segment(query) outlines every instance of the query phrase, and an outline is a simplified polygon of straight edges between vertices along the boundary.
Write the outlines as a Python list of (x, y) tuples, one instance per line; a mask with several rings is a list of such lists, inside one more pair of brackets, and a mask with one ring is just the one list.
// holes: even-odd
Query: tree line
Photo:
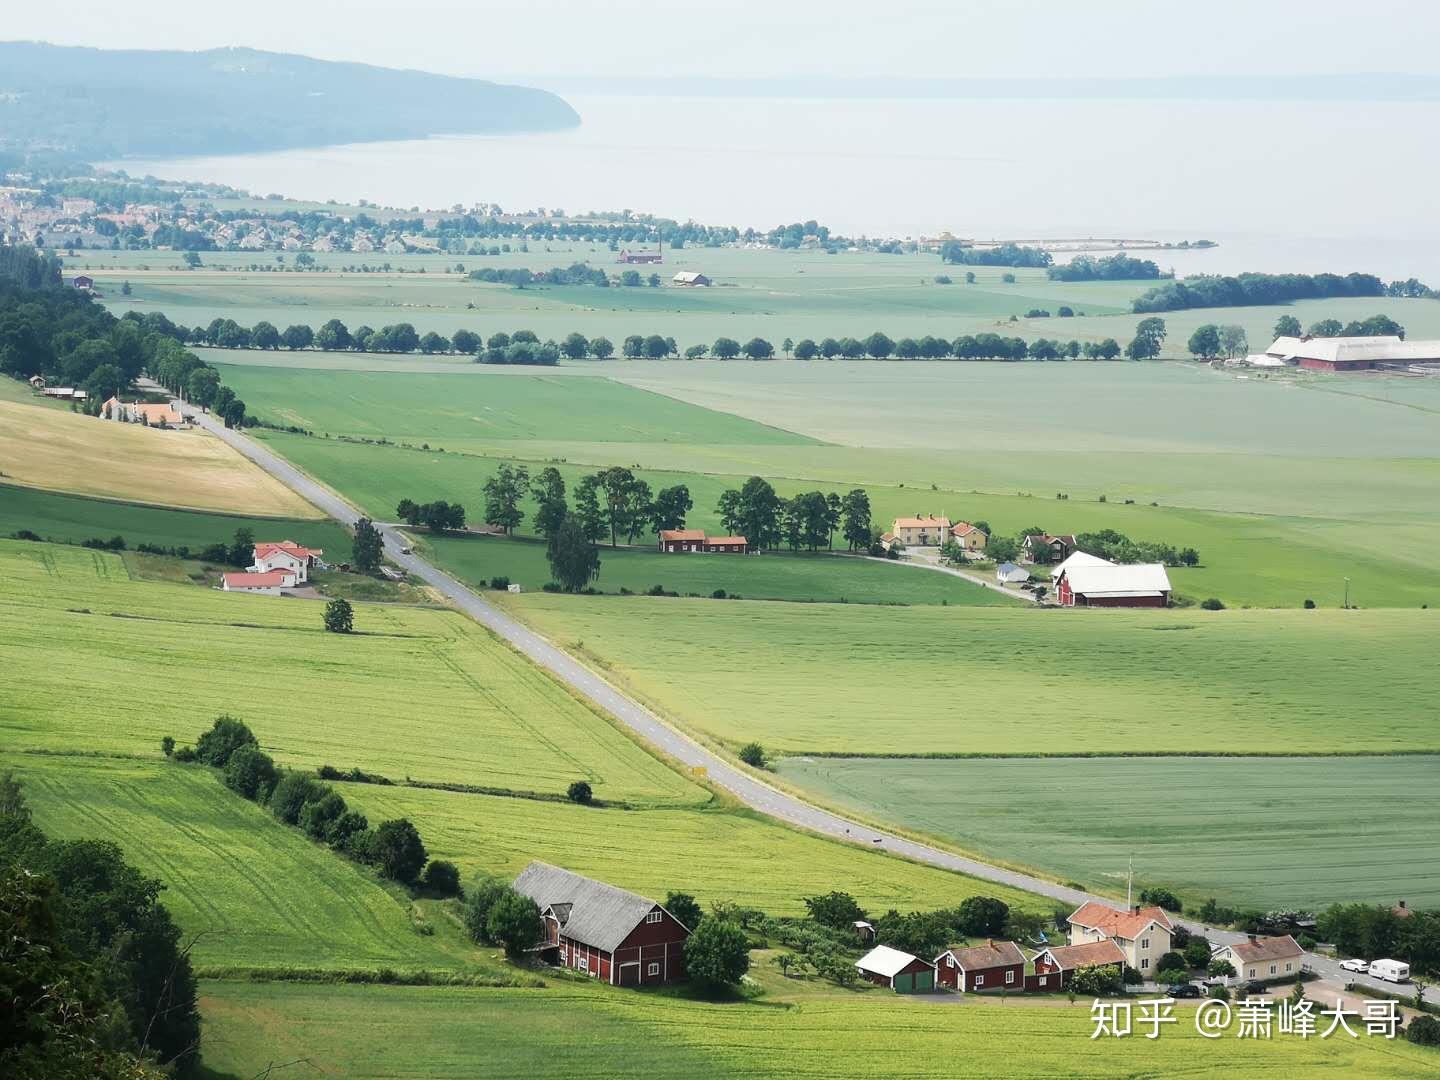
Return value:
[(197, 982), (180, 930), (159, 898), (164, 886), (127, 863), (119, 846), (106, 840), (52, 840), (34, 822), (21, 785), (11, 772), (0, 775), (0, 998), (6, 1005), (0, 1028), (0, 1074), (17, 1077), (100, 1077), (109, 1080), (159, 1080), (168, 1075), (192, 1076), (200, 1064), (200, 1023)]
[(1246, 273), (1234, 276), (1197, 275), (1152, 288), (1132, 302), (1132, 310), (1137, 314), (1209, 307), (1271, 305), (1306, 299), (1370, 297), (1433, 297), (1436, 293), (1415, 279), (1385, 283), (1376, 275), (1357, 273), (1337, 274), (1281, 274)]

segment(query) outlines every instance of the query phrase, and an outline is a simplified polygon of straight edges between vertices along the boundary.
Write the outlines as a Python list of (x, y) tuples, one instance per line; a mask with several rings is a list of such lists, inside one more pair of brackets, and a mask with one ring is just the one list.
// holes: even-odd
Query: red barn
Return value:
[(1034, 957), (1034, 973), (1025, 977), (1026, 989), (1034, 991), (1058, 990), (1068, 983), (1076, 970), (1089, 966), (1109, 967), (1122, 972), (1126, 961), (1125, 954), (1115, 940), (1108, 939), (1075, 945), (1046, 948)]
[(1394, 335), (1315, 337), (1278, 337), (1266, 352), (1266, 356), (1310, 370), (1332, 372), (1367, 370), (1391, 366), (1403, 367), (1413, 364), (1432, 364), (1440, 360), (1440, 341), (1406, 340)]
[(1016, 943), (1009, 941), (997, 942), (990, 940), (986, 944), (968, 948), (953, 945), (935, 959), (938, 983), (965, 992), (980, 992), (1004, 989), (1024, 991), (1026, 958)]
[(1064, 606), (1109, 607), (1165, 607), (1169, 604), (1171, 586), (1163, 564), (1126, 564), (1122, 565), (1083, 563), (1064, 565), (1055, 583), (1058, 602)]
[(911, 954), (882, 945), (877, 945), (855, 964), (860, 976), (877, 985), (887, 986), (899, 993), (931, 992), (934, 988), (935, 970), (933, 965)]
[(516, 891), (534, 900), (542, 912), (542, 940), (533, 948), (543, 959), (618, 986), (652, 985), (685, 978), (683, 947), (691, 931), (655, 901), (539, 861), (532, 862), (513, 883)]
[(721, 553), (744, 554), (748, 552), (748, 542), (745, 536), (728, 536), (726, 537), (710, 537), (705, 540), (704, 551), (712, 553)]
[(674, 530), (663, 530), (659, 533), (658, 540), (659, 551), (666, 553), (698, 551), (704, 551), (706, 539), (704, 530), (686, 529), (676, 529)]

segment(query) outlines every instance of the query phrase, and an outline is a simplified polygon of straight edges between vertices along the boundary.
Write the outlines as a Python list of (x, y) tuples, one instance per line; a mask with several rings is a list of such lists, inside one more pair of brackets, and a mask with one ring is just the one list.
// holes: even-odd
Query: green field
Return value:
[(1362, 758), (1138, 758), (937, 760), (784, 758), (779, 771), (785, 778), (834, 802), (992, 857), (1021, 859), (1058, 877), (1110, 892), (1122, 886), (1131, 856), (1141, 885), (1164, 884), (1196, 903), (1212, 895), (1231, 905), (1318, 909), (1336, 902), (1392, 903), (1401, 897), (1417, 908), (1440, 905), (1440, 811), (1431, 799), (1417, 796), (1440, 785), (1440, 757), (1416, 756)]
[(1373, 753), (1440, 749), (1432, 704), (1437, 687), (1433, 647), (1440, 611), (1121, 611), (903, 608), (559, 597), (535, 594), (511, 599), (513, 608), (558, 643), (582, 642), (610, 673), (679, 721), (735, 746), (753, 739), (783, 753), (916, 754)]
[(456, 862), (468, 876), (475, 871), (516, 874), (536, 857), (650, 896), (663, 896), (670, 890), (688, 891), (705, 903), (725, 899), (777, 915), (804, 915), (803, 897), (841, 887), (876, 912), (952, 907), (969, 895), (997, 896), (1018, 909), (1050, 912), (1051, 902), (1004, 886), (897, 859), (873, 849), (823, 839), (785, 827), (750, 811), (709, 808), (623, 810), (412, 788), (342, 784), (345, 799), (375, 820), (403, 816), (419, 823), (432, 854)]
[(905, 1076), (951, 1078), (957, 1074), (1025, 1080), (1233, 1076), (1314, 1080), (1359, 1076), (1398, 1080), (1433, 1076), (1433, 1051), (1396, 1041), (1342, 1038), (1200, 1039), (1183, 1004), (1157, 1041), (1141, 1037), (1092, 1040), (1088, 1009), (990, 1001), (946, 1008), (874, 993), (826, 998), (788, 1007), (773, 1001), (714, 1004), (644, 993), (606, 993), (579, 986), (518, 990), (292, 986), (208, 982), (202, 988), (206, 1065), (224, 1077), (254, 1077), (271, 1064), (305, 1058), (313, 1072), (350, 1077), (451, 1076), (546, 1078), (644, 1076), (654, 1080), (810, 1078), (817, 1080), (872, 1080), (880, 1058), (902, 1063)]
[[(949, 574), (848, 556), (781, 552), (755, 557), (712, 555), (662, 554), (651, 550), (606, 547), (600, 551), (601, 567), (595, 587), (612, 594), (623, 588), (639, 593), (659, 583), (668, 591), (708, 597), (718, 590), (752, 599), (880, 604), (1016, 605), (1018, 601)], [(416, 529), (424, 545), (446, 569), (467, 583), (482, 584), (502, 575), (530, 590), (544, 585), (551, 577), (542, 541), (485, 537), (431, 537)]]
[(453, 935), (420, 936), (415, 930), (408, 900), (388, 891), (368, 872), (339, 857), (223, 787), (212, 770), (166, 763), (156, 749), (151, 760), (8, 751), (18, 743), (41, 741), (28, 733), (8, 737), (0, 768), (15, 769), (39, 823), (55, 838), (98, 838), (116, 841), (136, 867), (166, 884), (163, 900), (190, 941), (199, 966), (292, 967), (339, 969), (457, 967), (471, 963), (474, 950), (457, 944)]
[(33, 489), (0, 485), (0, 535), (6, 536), (25, 528), (48, 540), (75, 544), (88, 539), (122, 536), (131, 548), (143, 543), (167, 547), (189, 547), (193, 552), (215, 543), (229, 543), (237, 529), (250, 528), (258, 540), (285, 539), (327, 551), (331, 557), (348, 558), (352, 540), (347, 530), (330, 520), (251, 517), (142, 505)]
[[(599, 798), (647, 804), (692, 804), (708, 798), (471, 620), (456, 613), (392, 605), (356, 607), (356, 636), (326, 634), (316, 602), (221, 593), (192, 586), (131, 582), (120, 558), (83, 549), (0, 541), (5, 590), (0, 595), (0, 655), (7, 670), (28, 672), (0, 701), (0, 728), (11, 733), (10, 745), (59, 750), (149, 754), (166, 733), (188, 743), (218, 714), (228, 712), (246, 719), (278, 762), (309, 768), (328, 763), (387, 775), (558, 794), (580, 777), (589, 780)], [(92, 711), (103, 703), (103, 723)]]

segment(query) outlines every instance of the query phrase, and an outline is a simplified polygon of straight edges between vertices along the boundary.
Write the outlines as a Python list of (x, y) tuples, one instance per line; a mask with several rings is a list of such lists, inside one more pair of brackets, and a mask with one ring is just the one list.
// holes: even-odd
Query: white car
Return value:
[(1339, 966), (1346, 971), (1359, 974), (1363, 974), (1369, 971), (1369, 963), (1360, 959), (1348, 959), (1341, 962)]

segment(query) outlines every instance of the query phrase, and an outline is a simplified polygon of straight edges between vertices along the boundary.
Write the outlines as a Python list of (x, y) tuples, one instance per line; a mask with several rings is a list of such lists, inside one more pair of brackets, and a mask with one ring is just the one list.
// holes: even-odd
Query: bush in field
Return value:
[(353, 632), (354, 625), (353, 614), (353, 608), (345, 598), (337, 598), (327, 603), (323, 617), (325, 629), (330, 632), (347, 634)]
[(590, 805), (593, 801), (593, 792), (590, 784), (584, 780), (577, 780), (569, 785), (567, 792), (567, 798), (573, 802), (584, 805)]
[(1427, 1015), (1417, 1015), (1410, 1020), (1405, 1029), (1405, 1035), (1408, 1041), (1417, 1045), (1433, 1047), (1440, 1047), (1440, 1021), (1433, 1016)]
[(332, 790), (326, 790), (320, 797), (307, 801), (300, 811), (297, 824), (313, 840), (327, 841), (335, 825), (345, 813), (347, 808), (343, 796)]
[(268, 797), (278, 777), (278, 771), (271, 757), (259, 750), (257, 746), (247, 744), (239, 747), (231, 754), (223, 770), (222, 778), (227, 787), (249, 800), (264, 802)]
[(228, 715), (222, 715), (216, 719), (211, 729), (198, 738), (195, 747), (196, 760), (218, 768), (223, 768), (234, 751), (244, 745), (258, 746), (258, 742), (248, 727), (242, 722)]
[(416, 881), (427, 859), (427, 852), (416, 828), (407, 819), (393, 819), (382, 823), (376, 828), (373, 843), (374, 861), (385, 876), (407, 885), (412, 884)]
[(426, 866), (420, 880), (420, 889), (437, 896), (447, 897), (460, 895), (460, 875), (455, 863), (443, 860), (431, 860)]
[(490, 908), (486, 924), (487, 934), (490, 940), (501, 945), (510, 960), (518, 960), (541, 939), (542, 927), (539, 909), (533, 900), (506, 886), (503, 891), (494, 901)]
[(462, 921), (471, 940), (480, 943), (486, 943), (492, 940), (489, 935), (488, 922), (491, 910), (501, 895), (507, 890), (506, 883), (494, 878), (484, 877), (475, 881), (467, 892), (462, 917)]
[(745, 745), (739, 752), (739, 757), (743, 762), (756, 768), (765, 768), (767, 763), (765, 752), (762, 746), (757, 742), (752, 742)]
[(269, 797), (268, 804), (272, 812), (280, 821), (290, 825), (298, 824), (301, 812), (306, 803), (321, 797), (330, 789), (307, 774), (287, 771), (279, 779)]
[(1141, 890), (1140, 899), (1142, 903), (1158, 906), (1167, 911), (1179, 914), (1183, 912), (1183, 904), (1175, 894), (1170, 889), (1161, 887), (1154, 887)]
[(704, 987), (716, 988), (739, 983), (749, 969), (748, 941), (744, 930), (735, 922), (727, 918), (713, 917), (702, 920), (688, 938), (684, 947), (685, 966), (689, 978)]

